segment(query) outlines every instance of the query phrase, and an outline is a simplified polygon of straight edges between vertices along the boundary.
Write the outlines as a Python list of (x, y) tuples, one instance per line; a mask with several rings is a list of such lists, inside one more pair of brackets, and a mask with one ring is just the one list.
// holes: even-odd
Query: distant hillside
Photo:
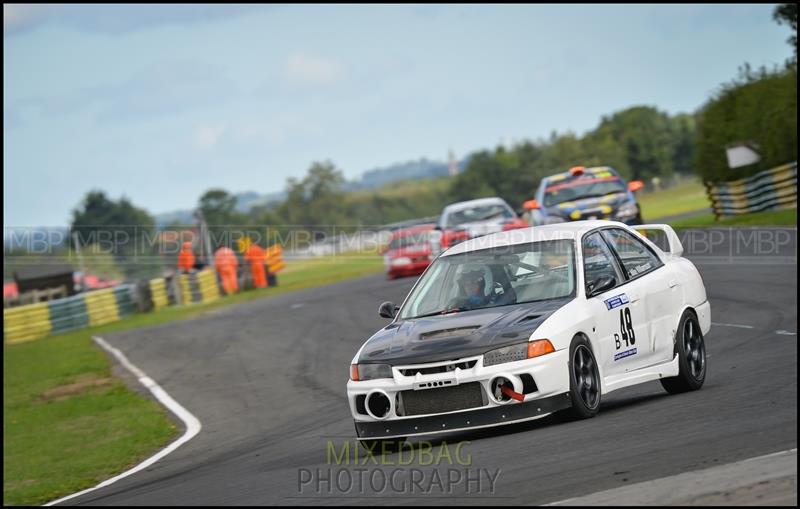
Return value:
[[(251, 191), (234, 194), (237, 199), (236, 211), (246, 213), (254, 206), (265, 205), (271, 202), (278, 202), (283, 200), (285, 196), (285, 192), (261, 194)], [(193, 210), (184, 209), (154, 215), (155, 222), (157, 228), (161, 228), (170, 224), (190, 224), (194, 223)]]
[[(349, 191), (379, 188), (393, 182), (408, 180), (417, 180), (444, 176), (448, 176), (448, 166), (446, 162), (432, 161), (423, 158), (418, 160), (394, 164), (386, 167), (372, 169), (363, 173), (360, 178), (349, 181), (344, 185), (344, 189)], [(251, 191), (235, 194), (237, 199), (236, 210), (245, 213), (255, 206), (265, 205), (271, 202), (279, 202), (285, 198), (285, 191), (263, 194)], [(155, 215), (156, 226), (160, 228), (172, 223), (193, 224), (192, 210), (178, 210)], [(459, 172), (464, 170), (468, 162), (468, 157), (459, 162)]]
[(349, 182), (346, 186), (347, 189), (368, 189), (380, 187), (393, 182), (404, 180), (413, 180), (444, 176), (448, 175), (448, 164), (443, 162), (431, 161), (423, 158), (417, 161), (411, 161), (403, 163), (399, 163), (383, 168), (378, 168), (367, 171), (363, 173), (360, 179)]
[(269, 204), (271, 202), (277, 202), (282, 201), (285, 197), (285, 192), (282, 191), (273, 193), (261, 194), (251, 191), (240, 193), (235, 195), (237, 199), (236, 208), (237, 212), (248, 212), (253, 206), (261, 206)]

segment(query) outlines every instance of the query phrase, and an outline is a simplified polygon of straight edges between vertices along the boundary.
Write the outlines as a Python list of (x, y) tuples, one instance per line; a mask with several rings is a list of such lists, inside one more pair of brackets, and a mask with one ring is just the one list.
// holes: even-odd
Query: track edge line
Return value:
[(162, 388), (141, 370), (129, 361), (121, 351), (107, 343), (104, 339), (98, 336), (92, 336), (92, 340), (101, 348), (118, 360), (123, 367), (133, 374), (142, 385), (149, 390), (155, 399), (182, 421), (186, 429), (182, 436), (139, 464), (113, 477), (102, 482), (95, 486), (44, 504), (44, 506), (52, 506), (108, 486), (118, 481), (142, 470), (152, 465), (175, 450), (198, 434), (202, 428), (202, 424), (195, 416), (176, 401)]

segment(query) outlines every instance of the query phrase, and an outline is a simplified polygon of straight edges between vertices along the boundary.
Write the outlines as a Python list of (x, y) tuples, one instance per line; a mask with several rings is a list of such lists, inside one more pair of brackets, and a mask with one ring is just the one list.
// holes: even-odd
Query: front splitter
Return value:
[(569, 393), (563, 394), (521, 403), (512, 403), (501, 406), (456, 412), (438, 415), (383, 421), (355, 421), (356, 432), (359, 439), (380, 439), (404, 437), (437, 433), (468, 430), (513, 423), (537, 418), (570, 407), (571, 403)]

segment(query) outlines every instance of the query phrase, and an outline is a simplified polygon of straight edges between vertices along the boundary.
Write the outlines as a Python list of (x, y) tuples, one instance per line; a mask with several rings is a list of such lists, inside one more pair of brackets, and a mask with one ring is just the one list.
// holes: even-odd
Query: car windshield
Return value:
[(429, 232), (427, 231), (415, 233), (395, 237), (392, 239), (388, 247), (389, 250), (392, 250), (423, 244), (429, 241)]
[(445, 226), (454, 226), (467, 223), (495, 219), (511, 219), (515, 216), (510, 209), (502, 204), (491, 204), (489, 205), (478, 206), (451, 212), (447, 216), (446, 222)]
[(612, 180), (604, 180), (589, 182), (582, 184), (576, 184), (556, 185), (546, 188), (544, 201), (546, 206), (552, 206), (561, 203), (585, 198), (606, 196), (608, 194), (625, 192), (626, 189), (621, 179), (617, 178)]
[(406, 319), (445, 314), (447, 313), (560, 298), (575, 295), (575, 277), (573, 240), (554, 240), (497, 247), (438, 258), (417, 284), (401, 310), (399, 318)]

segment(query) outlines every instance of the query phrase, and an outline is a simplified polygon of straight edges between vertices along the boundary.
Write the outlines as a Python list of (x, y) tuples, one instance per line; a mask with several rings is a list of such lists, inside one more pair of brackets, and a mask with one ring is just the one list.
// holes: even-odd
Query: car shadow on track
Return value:
[(602, 402), (599, 413), (600, 416), (622, 410), (632, 406), (659, 400), (663, 398), (669, 398), (670, 396), (666, 391), (656, 392), (657, 393), (640, 394), (623, 397), (618, 397), (609, 401)]
[[(431, 436), (422, 436), (421, 439), (410, 438), (405, 446), (417, 449), (431, 445), (436, 448), (444, 443), (451, 443), (463, 441), (472, 441), (492, 438), (500, 436), (508, 436), (567, 424), (581, 422), (560, 414), (552, 414), (545, 417), (529, 421), (505, 425), (500, 425), (482, 429), (448, 433)], [(598, 417), (609, 414), (635, 406), (658, 400), (670, 396), (666, 392), (660, 393), (641, 394), (618, 398), (602, 403)]]

